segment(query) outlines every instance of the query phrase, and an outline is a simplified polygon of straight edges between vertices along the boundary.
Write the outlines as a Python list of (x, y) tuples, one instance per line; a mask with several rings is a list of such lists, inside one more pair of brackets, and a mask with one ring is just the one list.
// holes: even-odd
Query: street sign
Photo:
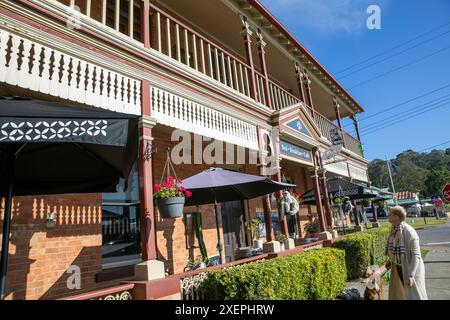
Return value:
[(445, 200), (450, 202), (450, 184), (447, 184), (444, 188), (442, 192)]

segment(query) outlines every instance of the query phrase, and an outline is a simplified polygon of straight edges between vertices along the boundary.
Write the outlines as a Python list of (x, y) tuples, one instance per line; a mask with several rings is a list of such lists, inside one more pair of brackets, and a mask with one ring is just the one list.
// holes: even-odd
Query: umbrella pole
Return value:
[(219, 222), (218, 217), (218, 211), (217, 202), (216, 200), (214, 204), (215, 216), (216, 226), (218, 242), (217, 244), (217, 248), (219, 252), (219, 263), (221, 264), (223, 263), (222, 258), (222, 249), (223, 251), (222, 244), (220, 234)]
[(7, 188), (5, 196), (5, 202), (4, 217), (3, 226), (2, 245), (0, 265), (0, 300), (4, 300), (6, 291), (7, 271), (9, 249), (9, 241), (10, 227), (11, 217), (12, 195), (13, 183), (14, 161), (14, 156), (9, 156), (8, 174), (6, 178), (8, 182)]

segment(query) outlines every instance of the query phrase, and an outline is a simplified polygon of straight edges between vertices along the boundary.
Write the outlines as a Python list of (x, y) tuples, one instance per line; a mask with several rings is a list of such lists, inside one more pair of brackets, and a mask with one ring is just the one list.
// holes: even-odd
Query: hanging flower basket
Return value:
[(171, 219), (181, 217), (183, 213), (185, 198), (189, 198), (191, 196), (191, 192), (182, 187), (182, 181), (169, 176), (166, 180), (161, 183), (154, 186), (154, 194), (159, 211), (162, 218), (167, 218)]

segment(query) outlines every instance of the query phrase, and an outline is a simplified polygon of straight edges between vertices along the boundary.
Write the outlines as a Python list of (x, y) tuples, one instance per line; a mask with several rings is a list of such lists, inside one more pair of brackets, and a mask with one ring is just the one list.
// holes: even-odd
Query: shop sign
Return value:
[(311, 162), (312, 158), (311, 151), (281, 140), (280, 145), (280, 149), (282, 154), (290, 156), (306, 161)]

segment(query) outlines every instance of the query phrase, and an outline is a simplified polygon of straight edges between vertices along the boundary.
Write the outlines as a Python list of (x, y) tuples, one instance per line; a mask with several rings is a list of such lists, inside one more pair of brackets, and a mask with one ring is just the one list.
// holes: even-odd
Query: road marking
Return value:
[(438, 242), (434, 243), (428, 243), (424, 245), (437, 245), (446, 244), (450, 244), (450, 242)]

